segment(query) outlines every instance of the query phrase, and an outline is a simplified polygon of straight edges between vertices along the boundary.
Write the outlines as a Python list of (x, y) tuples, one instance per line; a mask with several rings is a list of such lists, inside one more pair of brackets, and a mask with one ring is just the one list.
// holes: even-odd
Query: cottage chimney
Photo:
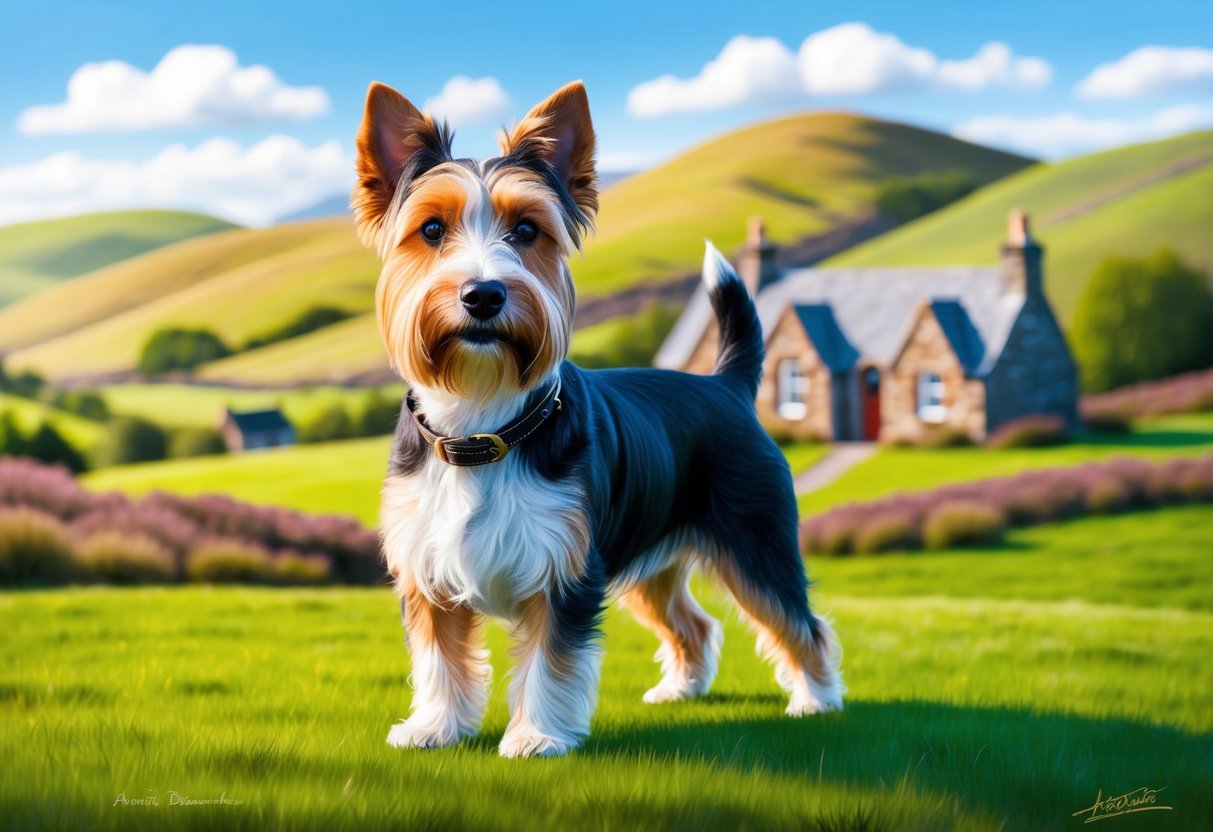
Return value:
[(756, 295), (765, 288), (779, 279), (779, 271), (776, 262), (777, 247), (766, 238), (764, 224), (761, 217), (750, 217), (747, 228), (747, 239), (738, 256), (738, 273), (752, 295)]
[(1016, 209), (1010, 212), (1008, 219), (1008, 233), (1007, 240), (1001, 248), (1001, 265), (1003, 288), (1004, 293), (1028, 296), (1040, 296), (1043, 292), (1042, 263), (1042, 249), (1031, 236), (1029, 218), (1026, 212)]

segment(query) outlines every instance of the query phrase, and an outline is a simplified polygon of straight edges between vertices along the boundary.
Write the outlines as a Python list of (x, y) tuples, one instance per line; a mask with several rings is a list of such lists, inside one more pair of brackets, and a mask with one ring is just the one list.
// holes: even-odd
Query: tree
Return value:
[(88, 467), (84, 456), (55, 430), (49, 423), (43, 422), (29, 439), (26, 448), (26, 455), (49, 464), (62, 464), (74, 473), (82, 473)]
[(355, 435), (355, 428), (352, 420), (344, 407), (339, 404), (334, 404), (323, 411), (313, 420), (302, 427), (299, 433), (299, 441), (306, 443), (313, 443), (350, 438)]
[(230, 351), (220, 338), (212, 332), (205, 329), (169, 328), (155, 331), (144, 345), (138, 365), (139, 371), (146, 375), (157, 375), (177, 370), (188, 370), (200, 365), (229, 355)]
[(385, 397), (378, 388), (368, 391), (363, 401), (363, 408), (355, 427), (358, 436), (374, 436), (393, 433), (399, 416), (401, 412), (401, 401), (397, 398)]
[(7, 410), (0, 413), (0, 456), (25, 456), (27, 449), (27, 440), (17, 424), (14, 414)]
[(167, 443), (165, 432), (157, 425), (141, 418), (127, 416), (117, 418), (109, 423), (109, 429), (102, 450), (102, 459), (106, 464), (113, 465), (163, 459), (166, 455)]
[(1070, 339), (1081, 370), (1084, 389), (1091, 393), (1213, 366), (1213, 297), (1206, 276), (1184, 264), (1172, 250), (1164, 248), (1144, 259), (1115, 256), (1104, 258), (1087, 284), (1075, 310)]
[(185, 428), (173, 432), (169, 439), (169, 456), (174, 458), (212, 455), (225, 453), (227, 449), (224, 439), (220, 432), (212, 428)]

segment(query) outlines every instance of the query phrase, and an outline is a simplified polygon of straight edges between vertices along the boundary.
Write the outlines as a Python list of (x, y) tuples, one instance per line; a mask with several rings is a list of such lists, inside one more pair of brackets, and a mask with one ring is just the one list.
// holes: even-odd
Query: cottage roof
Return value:
[(239, 413), (228, 410), (229, 416), (242, 434), (248, 434), (268, 432), (274, 432), (291, 428), (290, 424), (280, 410), (277, 408)]
[[(965, 350), (961, 361), (977, 375), (988, 371), (996, 361), (1025, 299), (1021, 295), (1004, 293), (999, 267), (962, 266), (918, 268), (811, 268), (792, 270), (760, 293), (755, 301), (764, 332), (768, 337), (787, 306), (829, 306), (835, 325), (858, 355), (854, 358), (888, 366), (898, 354), (922, 301), (952, 303), (941, 308), (949, 323), (943, 324), (953, 346)], [(686, 365), (708, 325), (716, 326), (704, 288), (699, 286), (655, 358), (656, 366), (677, 369)], [(817, 347), (814, 333), (805, 328)]]
[(843, 372), (852, 367), (860, 355), (849, 341), (838, 325), (832, 309), (828, 304), (801, 304), (794, 307), (795, 313), (823, 363), (833, 372)]

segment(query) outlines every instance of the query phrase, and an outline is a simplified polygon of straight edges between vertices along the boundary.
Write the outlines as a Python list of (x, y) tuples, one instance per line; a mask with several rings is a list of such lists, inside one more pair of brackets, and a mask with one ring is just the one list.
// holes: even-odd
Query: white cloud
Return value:
[(1158, 95), (1213, 93), (1213, 50), (1198, 48), (1177, 48), (1157, 46), (1144, 46), (1130, 53), (1116, 62), (1100, 65), (1074, 88), (1077, 95), (1084, 98), (1129, 98)]
[(218, 45), (183, 45), (170, 50), (150, 73), (118, 60), (84, 64), (69, 79), (65, 102), (29, 107), (18, 116), (18, 131), (28, 135), (106, 131), (128, 131), (181, 126), (216, 125), (231, 126), (306, 119), (327, 113), (330, 105), (327, 93), (320, 87), (291, 87), (281, 82), (271, 69), (261, 65), (239, 66), (235, 52)]
[(694, 77), (683, 80), (669, 74), (637, 85), (628, 96), (628, 111), (638, 117), (654, 117), (671, 113), (721, 109), (748, 104), (758, 104), (806, 96), (857, 95), (919, 91), (936, 89), (974, 92), (996, 86), (1017, 89), (1034, 89), (1047, 85), (1053, 73), (1049, 64), (1040, 58), (1016, 56), (1006, 44), (994, 41), (983, 45), (971, 59), (943, 61), (926, 49), (909, 46), (891, 33), (877, 32), (865, 23), (845, 23), (810, 35), (803, 41), (795, 55), (775, 38), (736, 37)]
[(475, 79), (462, 75), (449, 78), (438, 95), (425, 101), (423, 108), (436, 117), (445, 120), (452, 126), (458, 126), (486, 122), (505, 117), (509, 111), (511, 100), (497, 79), (492, 77)]
[(767, 37), (757, 38), (742, 35), (731, 38), (718, 57), (706, 64), (698, 76), (686, 80), (667, 75), (639, 84), (630, 91), (627, 101), (628, 112), (641, 117), (654, 117), (670, 113), (722, 109), (750, 103), (768, 103), (796, 95), (799, 90), (795, 56), (777, 39)]
[(952, 131), (954, 135), (971, 141), (998, 146), (1048, 158), (1054, 158), (1136, 142), (1162, 138), (1213, 125), (1213, 106), (1187, 104), (1167, 108), (1141, 119), (1111, 118), (1090, 118), (1070, 112), (1025, 118), (1003, 115), (978, 117), (959, 124)]
[(192, 148), (175, 143), (145, 161), (90, 159), (75, 151), (61, 152), (34, 162), (0, 169), (0, 224), (100, 210), (141, 207), (178, 208), (207, 212), (249, 225), (263, 225), (349, 188), (353, 178), (353, 162), (336, 139), (309, 149), (293, 137), (275, 134), (246, 149), (228, 138), (212, 138)]

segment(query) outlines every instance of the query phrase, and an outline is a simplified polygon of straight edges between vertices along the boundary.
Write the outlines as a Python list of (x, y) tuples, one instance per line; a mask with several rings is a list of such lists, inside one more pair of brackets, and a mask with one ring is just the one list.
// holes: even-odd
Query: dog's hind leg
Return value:
[(480, 646), (481, 617), (466, 605), (438, 606), (414, 588), (406, 588), (402, 596), (402, 614), (412, 666), (411, 679), (414, 689), (411, 713), (407, 720), (392, 727), (387, 739), (388, 744), (400, 748), (431, 748), (451, 745), (478, 729), (487, 700), (490, 671), (487, 652)]
[(746, 551), (740, 558), (729, 551), (721, 552), (716, 560), (718, 574), (758, 633), (758, 651), (776, 664), (776, 680), (792, 695), (786, 713), (795, 716), (841, 709), (844, 688), (839, 670), (841, 651), (835, 634), (828, 622), (812, 613), (807, 602), (807, 585), (802, 562), (794, 547), (782, 546), (775, 550)]
[(716, 675), (722, 639), (721, 626), (699, 606), (689, 590), (689, 563), (678, 563), (632, 587), (620, 600), (639, 622), (653, 631), (662, 642), (655, 657), (661, 662), (662, 680), (643, 695), (643, 702), (650, 703), (674, 701), (700, 696), (707, 693)]

